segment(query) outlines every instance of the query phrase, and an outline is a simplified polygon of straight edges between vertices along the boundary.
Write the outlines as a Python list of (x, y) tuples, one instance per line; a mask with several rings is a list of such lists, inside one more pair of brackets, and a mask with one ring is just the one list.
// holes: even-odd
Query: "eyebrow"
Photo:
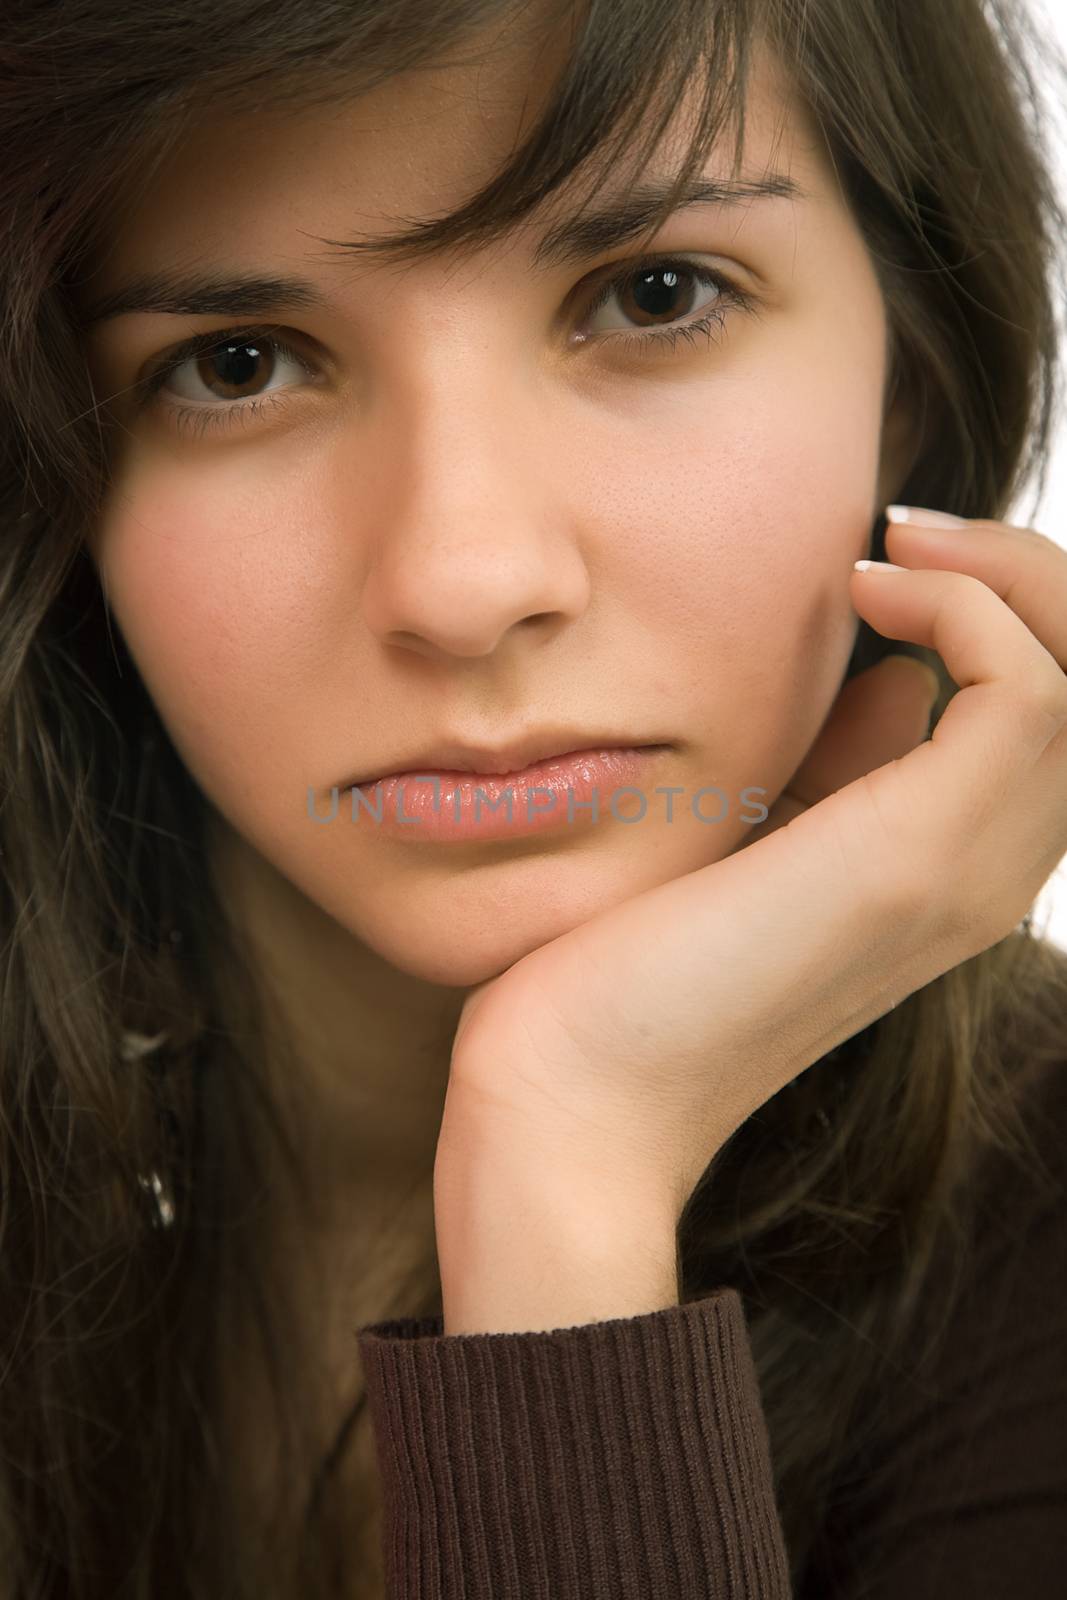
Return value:
[[(257, 316), (284, 309), (330, 308), (330, 298), (309, 279), (287, 276), (164, 269), (135, 276), (90, 304), (82, 323), (84, 330), (129, 313), (162, 313), (178, 315)], [(539, 271), (576, 264), (629, 242), (645, 233), (670, 192), (668, 180), (642, 183), (594, 211), (566, 219), (547, 230), (536, 247), (532, 266)], [(784, 174), (774, 173), (757, 180), (692, 178), (683, 188), (671, 213), (702, 205), (735, 206), (754, 199), (809, 198), (808, 191)], [(389, 243), (376, 248), (372, 238), (360, 241), (358, 255), (385, 258), (397, 248)]]

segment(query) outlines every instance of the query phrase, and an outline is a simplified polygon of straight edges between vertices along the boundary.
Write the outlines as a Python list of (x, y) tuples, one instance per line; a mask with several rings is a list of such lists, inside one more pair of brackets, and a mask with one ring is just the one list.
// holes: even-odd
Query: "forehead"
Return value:
[[(325, 263), (352, 275), (353, 261), (323, 241), (368, 240), (456, 210), (501, 171), (538, 118), (564, 63), (559, 42), (530, 42), (512, 37), (456, 61), (401, 74), (348, 101), (310, 110), (203, 120), (183, 138), (141, 193), (124, 195), (91, 260), (106, 280), (112, 262), (128, 272), (220, 258)], [(808, 194), (836, 186), (817, 127), (778, 59), (762, 44), (754, 50), (746, 98), (742, 177), (754, 178), (773, 170), (791, 175)], [(532, 238), (589, 195), (624, 192), (640, 170), (603, 166), (595, 152), (589, 165), (569, 178), (514, 229), (516, 244)], [(646, 168), (672, 177), (687, 151), (703, 85), (693, 76)], [(733, 129), (729, 127), (704, 165), (708, 174), (729, 172)]]

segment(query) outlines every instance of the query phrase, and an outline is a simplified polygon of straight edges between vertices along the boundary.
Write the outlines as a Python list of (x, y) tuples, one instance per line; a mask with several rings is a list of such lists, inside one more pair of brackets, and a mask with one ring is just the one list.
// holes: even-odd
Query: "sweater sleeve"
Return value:
[[(789, 1600), (791, 1590), (764, 1413), (740, 1293), (724, 1286), (699, 1299), (641, 1316), (548, 1331), (443, 1336), (441, 1317), (382, 1322), (358, 1331), (383, 1494), (383, 1546), (388, 1600)], [(1042, 1074), (1028, 1102), (1029, 1166), (997, 1153), (984, 1162), (969, 1224), (929, 1278), (911, 1349), (869, 1396), (856, 1450), (841, 1466), (794, 1600), (1048, 1599), (1062, 1593), (1067, 1549), (1067, 1072), (1067, 1062)]]
[(384, 1567), (388, 1600), (666, 1600), (786, 1600), (790, 1593), (785, 1549), (774, 1493), (769, 1444), (740, 1294), (726, 1287), (705, 1298), (642, 1315), (547, 1331), (444, 1335), (442, 1317), (386, 1321), (357, 1330), (382, 1489)]

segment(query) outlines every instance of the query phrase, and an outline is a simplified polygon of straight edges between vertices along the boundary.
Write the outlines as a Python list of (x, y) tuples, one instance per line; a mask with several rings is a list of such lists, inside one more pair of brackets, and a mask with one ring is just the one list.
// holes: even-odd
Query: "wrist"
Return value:
[(618, 1187), (608, 1192), (585, 1177), (532, 1159), (529, 1153), (497, 1142), (488, 1151), (468, 1141), (439, 1147), (434, 1170), (434, 1216), (445, 1334), (543, 1331), (644, 1314), (679, 1303), (676, 1219), (668, 1198), (627, 1188), (625, 1172), (619, 1175)]

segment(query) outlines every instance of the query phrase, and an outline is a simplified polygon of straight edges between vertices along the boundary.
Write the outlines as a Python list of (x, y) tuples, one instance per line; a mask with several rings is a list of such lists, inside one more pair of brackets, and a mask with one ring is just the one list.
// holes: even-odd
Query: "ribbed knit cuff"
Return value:
[(383, 1496), (383, 1555), (389, 1600), (657, 1600), (786, 1600), (790, 1592), (785, 1547), (775, 1502), (769, 1444), (740, 1294), (727, 1287), (699, 1300), (642, 1315), (549, 1331), (444, 1335), (442, 1317), (385, 1321), (358, 1330)]

